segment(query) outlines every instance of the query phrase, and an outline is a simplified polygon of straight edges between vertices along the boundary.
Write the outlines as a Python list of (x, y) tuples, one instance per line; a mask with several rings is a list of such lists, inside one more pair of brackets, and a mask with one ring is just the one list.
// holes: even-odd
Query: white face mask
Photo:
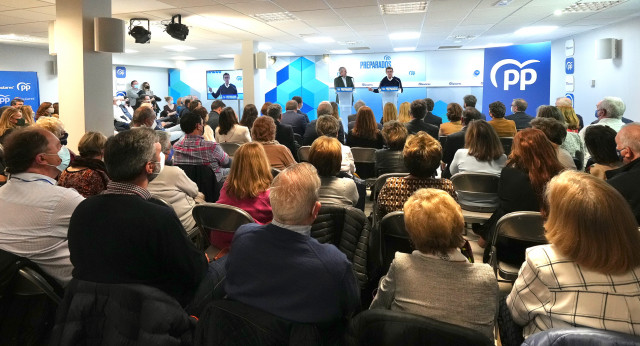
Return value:
[(54, 109), (55, 108), (52, 107), (48, 108), (48, 112), (51, 114), (53, 114), (54, 110)]
[(150, 182), (154, 180), (162, 171), (164, 167), (165, 161), (165, 157), (164, 153), (160, 152), (159, 154), (160, 158), (160, 161), (155, 163), (155, 164), (159, 164), (160, 168), (156, 171), (154, 167), (154, 172), (152, 173), (148, 176), (148, 181)]
[(117, 107), (118, 105), (119, 107), (122, 103), (122, 101), (118, 100), (116, 102)]

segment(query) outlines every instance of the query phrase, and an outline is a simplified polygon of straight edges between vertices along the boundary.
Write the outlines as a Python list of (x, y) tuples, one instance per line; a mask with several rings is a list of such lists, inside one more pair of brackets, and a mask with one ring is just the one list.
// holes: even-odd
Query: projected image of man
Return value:
[(220, 86), (217, 91), (214, 92), (212, 88), (210, 87), (208, 88), (209, 94), (210, 92), (213, 97), (213, 98), (217, 98), (221, 95), (232, 95), (237, 96), (238, 93), (235, 85), (230, 83), (230, 77), (229, 73), (224, 73), (223, 76), (224, 84), (220, 85)]

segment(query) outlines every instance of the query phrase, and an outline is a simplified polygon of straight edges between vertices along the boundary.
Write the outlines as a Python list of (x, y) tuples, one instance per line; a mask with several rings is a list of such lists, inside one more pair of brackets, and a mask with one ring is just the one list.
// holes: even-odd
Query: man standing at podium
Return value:
[[(340, 66), (339, 71), (340, 76), (335, 78), (334, 81), (334, 88), (343, 87), (354, 87), (354, 82), (353, 77), (349, 76), (347, 76), (347, 71), (345, 67), (341, 67)], [(336, 102), (339, 103), (337, 94), (336, 97)], [(353, 101), (353, 95), (352, 97), (352, 103)]]
[(213, 98), (217, 98), (221, 95), (237, 95), (238, 94), (236, 86), (234, 84), (230, 84), (230, 74), (228, 73), (224, 73), (223, 76), (224, 84), (220, 85), (220, 86), (217, 91), (214, 92), (212, 88), (210, 86), (208, 89), (209, 93), (211, 93), (213, 97)]
[(368, 89), (369, 91), (373, 91), (375, 93), (379, 93), (381, 87), (398, 87), (400, 92), (402, 93), (403, 89), (401, 81), (398, 77), (394, 77), (393, 74), (393, 69), (391, 66), (387, 66), (389, 67), (386, 67), (386, 71), (387, 77), (383, 78), (380, 83), (378, 88), (373, 88), (369, 87)]

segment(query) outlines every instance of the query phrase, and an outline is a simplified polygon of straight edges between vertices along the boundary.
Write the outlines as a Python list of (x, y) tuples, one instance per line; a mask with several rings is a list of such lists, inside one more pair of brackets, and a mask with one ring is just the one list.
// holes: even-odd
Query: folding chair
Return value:
[(301, 146), (298, 150), (298, 157), (300, 162), (308, 162), (310, 150), (311, 147), (309, 146)]
[(218, 143), (227, 154), (232, 157), (236, 151), (241, 145), (242, 144), (230, 142), (221, 142), (219, 143)]
[[(209, 235), (210, 231), (215, 231), (233, 233), (242, 225), (249, 223), (253, 223), (254, 219), (245, 211), (239, 208), (229, 205), (213, 203), (198, 204), (194, 207), (192, 213), (197, 226), (198, 226), (206, 239), (209, 239)], [(215, 256), (222, 250), (210, 245), (206, 252)]]
[[(361, 179), (368, 179), (376, 177), (375, 170), (375, 163), (376, 158), (375, 153), (376, 149), (370, 148), (352, 147), (351, 149), (356, 167), (356, 172)], [(370, 186), (375, 181), (371, 181), (371, 184), (367, 184)]]
[[(484, 223), (491, 217), (497, 206), (498, 194), (499, 176), (490, 174), (461, 172), (454, 175), (451, 178), (454, 188), (458, 194), (458, 201), (463, 211), (463, 215), (466, 223)], [(489, 205), (493, 201), (495, 205)]]

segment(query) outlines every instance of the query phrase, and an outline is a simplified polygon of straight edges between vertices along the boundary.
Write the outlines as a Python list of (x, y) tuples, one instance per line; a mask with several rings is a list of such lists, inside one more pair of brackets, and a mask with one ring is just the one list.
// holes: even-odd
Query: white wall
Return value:
[(58, 80), (57, 76), (53, 74), (52, 63), (56, 58), (48, 54), (48, 48), (44, 48), (30, 47), (22, 45), (14, 45), (0, 44), (0, 70), (5, 71), (14, 71), (37, 72), (39, 83), (40, 102), (58, 102)]
[[(565, 96), (565, 72), (564, 68), (565, 54), (565, 40), (573, 38), (575, 43), (575, 73), (575, 88), (574, 95), (576, 112), (582, 115), (586, 125), (595, 119), (594, 114), (596, 107), (596, 103), (606, 96), (616, 96), (622, 98), (626, 105), (625, 117), (640, 122), (640, 103), (637, 83), (640, 78), (640, 68), (639, 64), (640, 52), (640, 41), (637, 36), (640, 31), (640, 21), (638, 17), (630, 20), (614, 24), (577, 35), (568, 37), (552, 42), (551, 91), (551, 105), (555, 102), (556, 97)], [(611, 60), (595, 60), (595, 41), (603, 38), (614, 38), (622, 40), (621, 44), (622, 48), (618, 58)], [(595, 86), (591, 87), (591, 80), (595, 80)]]

